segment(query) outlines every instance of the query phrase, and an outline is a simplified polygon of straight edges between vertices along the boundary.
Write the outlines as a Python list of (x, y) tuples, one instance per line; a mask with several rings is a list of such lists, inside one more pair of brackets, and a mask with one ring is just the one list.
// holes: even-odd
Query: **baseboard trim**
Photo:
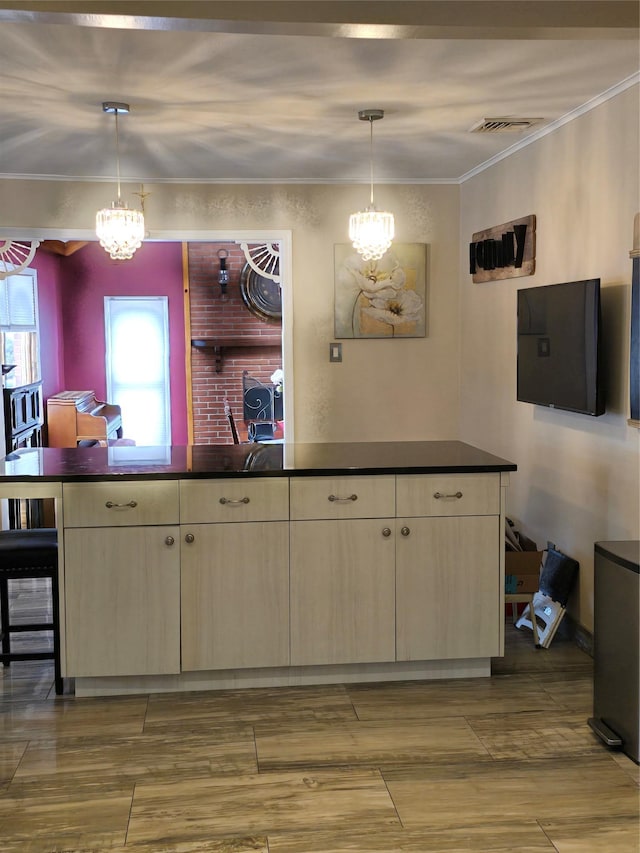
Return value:
[(410, 680), (431, 680), (455, 678), (491, 677), (490, 658), (338, 665), (219, 671), (187, 672), (170, 675), (107, 677), (75, 677), (75, 697), (90, 697), (114, 695), (136, 695), (152, 693), (231, 689), (258, 687), (303, 686), (328, 684)]
[(574, 642), (582, 651), (586, 652), (589, 656), (593, 657), (593, 634), (568, 614), (566, 614), (558, 629), (557, 635)]

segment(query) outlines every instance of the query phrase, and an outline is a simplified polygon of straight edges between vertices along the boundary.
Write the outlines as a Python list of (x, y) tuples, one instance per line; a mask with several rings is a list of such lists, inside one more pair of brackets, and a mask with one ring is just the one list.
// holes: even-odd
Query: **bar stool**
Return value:
[[(0, 662), (7, 667), (14, 661), (49, 659), (54, 660), (55, 694), (63, 694), (63, 680), (61, 674), (60, 651), (57, 530), (53, 528), (35, 528), (31, 529), (0, 531), (0, 609), (1, 645)], [(53, 618), (51, 622), (12, 625), (10, 619), (8, 581), (49, 577), (51, 585)], [(11, 652), (11, 635), (20, 632), (53, 631), (53, 651)]]

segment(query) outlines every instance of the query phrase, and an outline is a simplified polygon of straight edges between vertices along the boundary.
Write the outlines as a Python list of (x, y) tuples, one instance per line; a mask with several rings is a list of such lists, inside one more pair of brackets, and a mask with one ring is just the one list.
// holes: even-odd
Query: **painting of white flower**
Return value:
[(335, 335), (339, 338), (371, 338), (424, 337), (426, 333), (426, 244), (396, 244), (379, 260), (364, 261), (353, 249), (351, 244), (337, 244), (335, 248)]

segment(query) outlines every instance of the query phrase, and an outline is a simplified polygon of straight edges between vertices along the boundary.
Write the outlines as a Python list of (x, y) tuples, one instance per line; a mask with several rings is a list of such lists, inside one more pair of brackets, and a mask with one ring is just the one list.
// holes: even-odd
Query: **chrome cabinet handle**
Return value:
[(116, 503), (108, 500), (105, 504), (106, 508), (110, 509), (111, 508), (126, 508), (124, 507), (135, 508), (137, 505), (137, 501), (133, 500), (126, 503)]
[(165, 537), (165, 543), (168, 547), (173, 545), (175, 541), (174, 537), (170, 536)]
[(382, 533), (383, 537), (387, 538), (391, 536), (391, 529), (387, 527), (385, 527), (384, 529), (383, 527)]
[(187, 533), (185, 536), (185, 542), (190, 544), (194, 542), (195, 540), (195, 536), (191, 533)]
[(458, 491), (454, 494), (443, 494), (439, 492), (434, 493), (433, 497), (436, 499), (461, 499), (463, 496), (463, 492)]
[(330, 502), (346, 502), (350, 501), (355, 502), (358, 498), (357, 494), (352, 494), (346, 497), (342, 497), (331, 494), (327, 497)]
[(401, 527), (401, 532), (402, 536), (407, 537), (410, 535), (410, 528), (405, 526)]
[(247, 504), (250, 502), (250, 498), (245, 496), (241, 499), (237, 500), (233, 500), (222, 497), (219, 499), (219, 503), (223, 505), (236, 505)]

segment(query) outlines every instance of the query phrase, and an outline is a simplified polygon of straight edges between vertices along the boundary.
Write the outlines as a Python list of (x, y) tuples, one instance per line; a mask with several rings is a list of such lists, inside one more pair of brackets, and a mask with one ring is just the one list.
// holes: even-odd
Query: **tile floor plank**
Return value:
[(418, 763), (476, 761), (490, 758), (489, 753), (463, 718), (435, 719), (425, 722), (399, 721), (356, 722), (306, 725), (256, 726), (255, 738), (260, 771), (288, 768), (334, 766), (379, 767)]
[(23, 853), (49, 853), (81, 847), (97, 850), (108, 849), (125, 842), (133, 788), (132, 784), (127, 790), (111, 794), (107, 791), (99, 790), (91, 797), (78, 796), (70, 789), (60, 792), (60, 796), (40, 797), (35, 789), (30, 797), (4, 796), (0, 798), (0, 835), (3, 845), (2, 850), (19, 850)]
[[(269, 853), (267, 837), (245, 837), (207, 840), (168, 842), (159, 842), (126, 844), (126, 846), (110, 848), (110, 853)], [(82, 849), (75, 848), (71, 850), (65, 850), (64, 853), (96, 853), (96, 848)]]
[(210, 727), (219, 724), (227, 724), (231, 721), (249, 724), (272, 721), (332, 721), (357, 719), (346, 689), (341, 685), (329, 685), (324, 687), (261, 688), (188, 693), (182, 694), (155, 694), (150, 696), (145, 722), (145, 731), (169, 730), (173, 727), (183, 727), (188, 723), (193, 732), (199, 726)]
[(541, 820), (570, 817), (586, 817), (640, 814), (640, 790), (607, 753), (575, 757), (567, 756), (558, 759), (493, 761), (455, 765), (433, 765), (382, 772), (403, 824), (407, 828), (430, 826), (435, 828), (504, 820), (514, 820), (526, 816)]
[(69, 736), (122, 736), (138, 734), (142, 732), (147, 705), (147, 697), (122, 697), (97, 699), (79, 699), (66, 697), (55, 697), (53, 701), (31, 702), (17, 706), (10, 703), (0, 703), (0, 741), (19, 739), (35, 740)]
[(600, 754), (603, 746), (588, 726), (586, 714), (580, 712), (554, 710), (550, 713), (548, 709), (544, 711), (528, 711), (509, 714), (495, 714), (466, 717), (468, 724), (494, 759), (555, 758), (566, 755), (585, 755)]
[(28, 745), (28, 741), (10, 741), (4, 743), (0, 742), (0, 787), (3, 787), (11, 781), (15, 774), (26, 750)]
[(367, 685), (348, 685), (348, 691), (359, 720), (400, 719), (404, 720), (440, 717), (542, 710), (561, 708), (540, 686), (527, 675), (490, 678), (390, 683)]
[(151, 781), (175, 780), (185, 776), (189, 778), (230, 774), (238, 775), (258, 772), (257, 768), (253, 730), (249, 727), (242, 738), (235, 730), (230, 738), (227, 732), (213, 731), (207, 736), (167, 735), (143, 735), (129, 738), (93, 739), (82, 738), (35, 742), (29, 745), (15, 774), (15, 780), (21, 782), (55, 775), (58, 779), (73, 775), (77, 785), (83, 779), (98, 775), (105, 781), (111, 778), (122, 780), (129, 778)]
[(640, 818), (637, 812), (632, 814), (613, 817), (582, 818), (578, 820), (565, 819), (561, 820), (542, 820), (541, 826), (559, 853), (621, 853), (640, 853)]
[(499, 823), (440, 830), (409, 830), (347, 831), (336, 834), (321, 828), (311, 833), (269, 833), (269, 853), (546, 853), (552, 853), (555, 849), (536, 821), (529, 818), (512, 823)]
[(198, 779), (183, 783), (156, 785), (142, 783), (136, 786), (127, 839), (128, 843), (236, 836), (321, 827), (339, 832), (354, 827), (382, 828), (401, 825), (383, 780), (377, 771), (357, 771), (315, 771), (308, 773), (270, 773), (232, 779)]

